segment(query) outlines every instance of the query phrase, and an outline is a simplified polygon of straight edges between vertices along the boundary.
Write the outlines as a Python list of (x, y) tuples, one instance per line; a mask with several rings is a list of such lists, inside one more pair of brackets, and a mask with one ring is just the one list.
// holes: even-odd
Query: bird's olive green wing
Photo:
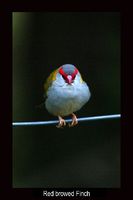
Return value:
[(84, 83), (84, 82), (80, 73), (79, 71), (80, 77), (80, 83)]
[(52, 84), (53, 80), (54, 82), (56, 78), (56, 74), (58, 73), (58, 69), (57, 69), (53, 71), (47, 79), (45, 83), (44, 84), (44, 88), (45, 96), (47, 93), (48, 89)]

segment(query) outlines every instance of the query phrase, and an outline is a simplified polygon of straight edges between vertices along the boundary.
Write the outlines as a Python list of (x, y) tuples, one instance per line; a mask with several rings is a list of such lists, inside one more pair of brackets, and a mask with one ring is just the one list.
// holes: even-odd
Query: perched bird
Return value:
[(59, 128), (63, 127), (67, 124), (63, 118), (65, 116), (72, 115), (72, 121), (70, 125), (69, 123), (69, 127), (75, 126), (78, 122), (77, 118), (74, 112), (78, 111), (89, 99), (91, 95), (90, 92), (89, 88), (85, 82), (83, 80), (80, 73), (76, 67), (74, 65), (70, 64), (65, 64), (60, 67), (51, 73), (44, 85), (45, 95), (46, 98), (45, 105), (48, 112), (55, 116), (58, 116), (59, 120), (59, 124), (56, 126)]

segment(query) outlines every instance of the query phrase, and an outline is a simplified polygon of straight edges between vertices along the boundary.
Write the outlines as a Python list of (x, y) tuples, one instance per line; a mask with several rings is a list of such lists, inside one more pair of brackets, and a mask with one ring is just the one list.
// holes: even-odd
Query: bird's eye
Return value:
[(62, 75), (63, 79), (66, 79), (65, 75)]

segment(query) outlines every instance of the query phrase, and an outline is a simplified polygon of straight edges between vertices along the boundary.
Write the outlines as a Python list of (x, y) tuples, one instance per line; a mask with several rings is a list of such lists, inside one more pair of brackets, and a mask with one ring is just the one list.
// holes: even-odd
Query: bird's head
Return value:
[(64, 64), (66, 65), (62, 65), (59, 69), (59, 73), (63, 78), (65, 82), (69, 84), (73, 83), (74, 80), (79, 71), (78, 70), (74, 65), (68, 64)]

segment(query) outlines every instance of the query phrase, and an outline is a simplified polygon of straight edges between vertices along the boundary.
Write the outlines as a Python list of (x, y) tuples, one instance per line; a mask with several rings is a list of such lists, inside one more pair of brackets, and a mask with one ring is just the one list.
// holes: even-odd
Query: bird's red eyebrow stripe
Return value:
[(67, 74), (63, 71), (62, 66), (59, 70), (59, 73), (62, 75), (67, 76)]
[(73, 79), (75, 77), (78, 72), (78, 69), (76, 67), (75, 70), (72, 75)]
[[(59, 70), (59, 73), (62, 75), (67, 76), (67, 74), (63, 71), (62, 66)], [(73, 79), (74, 78), (78, 72), (78, 69), (76, 67), (72, 75)]]

